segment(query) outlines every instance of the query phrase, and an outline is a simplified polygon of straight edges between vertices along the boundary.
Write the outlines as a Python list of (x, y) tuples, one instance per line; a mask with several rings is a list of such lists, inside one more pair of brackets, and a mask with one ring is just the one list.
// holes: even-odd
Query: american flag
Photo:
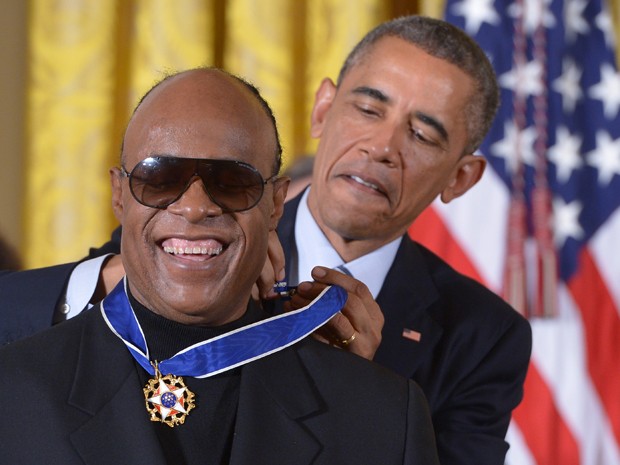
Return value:
[(600, 0), (461, 0), (446, 2), (445, 19), (466, 31), (485, 49), (496, 70), (501, 89), (502, 104), (497, 119), (480, 151), (490, 161), (482, 181), (462, 198), (446, 206), (437, 201), (413, 225), (409, 233), (465, 273), (486, 284), (530, 318), (534, 336), (532, 359), (525, 385), (525, 398), (514, 414), (507, 438), (511, 445), (506, 461), (511, 465), (620, 465), (620, 75), (617, 69), (612, 18), (607, 3)]

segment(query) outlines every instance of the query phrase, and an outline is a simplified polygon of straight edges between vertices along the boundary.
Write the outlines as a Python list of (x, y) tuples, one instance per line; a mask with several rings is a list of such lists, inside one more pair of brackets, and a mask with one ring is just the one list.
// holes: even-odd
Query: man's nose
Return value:
[(385, 163), (392, 165), (398, 164), (401, 158), (403, 130), (399, 125), (393, 122), (386, 121), (376, 127), (369, 135), (367, 146), (367, 151), (374, 161)]
[(190, 185), (179, 199), (166, 208), (169, 212), (183, 216), (189, 223), (197, 223), (208, 217), (218, 216), (223, 214), (222, 208), (213, 201), (207, 192), (203, 180), (197, 176), (192, 180)]

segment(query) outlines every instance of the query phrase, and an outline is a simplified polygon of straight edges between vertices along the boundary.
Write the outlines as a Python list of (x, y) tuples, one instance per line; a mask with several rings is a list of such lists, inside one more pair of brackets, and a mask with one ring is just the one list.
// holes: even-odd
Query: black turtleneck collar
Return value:
[(165, 318), (148, 309), (135, 299), (128, 287), (128, 298), (144, 334), (148, 347), (151, 361), (161, 361), (166, 360), (187, 347), (248, 325), (265, 318), (267, 315), (250, 299), (247, 310), (243, 316), (236, 320), (221, 326), (212, 327), (185, 325)]

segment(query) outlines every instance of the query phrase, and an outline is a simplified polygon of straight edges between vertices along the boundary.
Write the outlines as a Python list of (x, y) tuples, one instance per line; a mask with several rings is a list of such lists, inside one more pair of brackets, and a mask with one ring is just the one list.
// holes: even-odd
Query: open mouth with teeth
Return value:
[(365, 180), (358, 176), (354, 175), (348, 175), (347, 178), (355, 182), (356, 183), (368, 188), (380, 194), (385, 195), (386, 195), (383, 189), (379, 186), (375, 184)]
[(218, 241), (213, 239), (203, 240), (189, 240), (174, 238), (165, 240), (162, 244), (163, 251), (169, 254), (195, 261), (203, 261), (219, 255), (224, 249), (224, 245)]

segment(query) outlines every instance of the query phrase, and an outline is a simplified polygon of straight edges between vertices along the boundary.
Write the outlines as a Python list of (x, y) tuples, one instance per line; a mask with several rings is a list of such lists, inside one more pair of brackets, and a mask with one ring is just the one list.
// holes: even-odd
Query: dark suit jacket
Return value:
[(44, 268), (0, 274), (0, 346), (23, 338), (50, 327), (54, 317), (55, 310), (64, 296), (66, 285), (72, 271), (79, 262)]
[[(424, 396), (417, 385), (371, 362), (308, 338), (282, 351), (246, 365), (242, 371), (230, 464), (304, 465), (365, 464), (438, 464), (431, 422)], [(15, 464), (82, 464), (165, 465), (164, 456), (147, 413), (137, 368), (127, 349), (105, 324), (97, 306), (67, 322), (0, 349), (0, 391), (4, 421), (0, 422), (0, 462)], [(200, 405), (191, 414), (199, 414)], [(185, 380), (191, 389), (191, 378)]]
[[(440, 460), (443, 465), (503, 464), (508, 446), (504, 439), (512, 411), (522, 399), (524, 382), (531, 350), (531, 330), (528, 322), (501, 299), (483, 286), (458, 273), (433, 253), (405, 236), (377, 299), (385, 318), (382, 341), (373, 360), (419, 383), (429, 402), (437, 440)], [(299, 195), (285, 205), (284, 215), (278, 226), (278, 231), (287, 259), (297, 253), (294, 238), (294, 222), (300, 199)], [(402, 336), (405, 328), (421, 333), (419, 342)]]
[[(54, 313), (64, 298), (68, 281), (73, 270), (80, 262), (74, 262), (60, 265), (16, 272), (0, 272), (0, 347), (11, 342), (18, 340), (50, 327), (53, 321)], [(92, 258), (110, 253), (120, 254), (120, 241), (121, 231), (120, 227), (114, 230), (110, 241), (100, 248), (91, 248), (86, 259)]]

